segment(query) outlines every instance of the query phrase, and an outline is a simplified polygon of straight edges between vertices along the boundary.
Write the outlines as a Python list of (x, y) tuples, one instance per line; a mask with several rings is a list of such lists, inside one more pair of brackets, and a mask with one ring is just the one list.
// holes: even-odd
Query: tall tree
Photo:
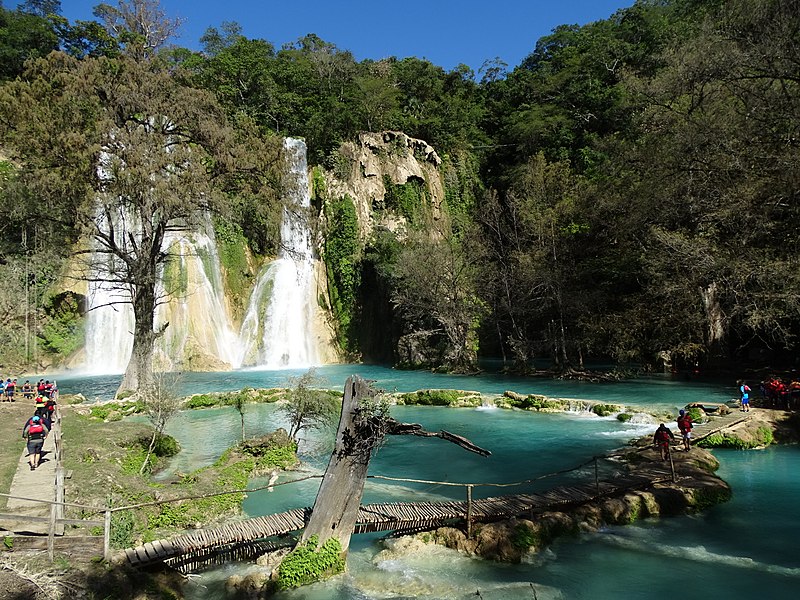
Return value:
[(159, 271), (170, 257), (163, 243), (168, 232), (187, 228), (225, 199), (223, 193), (245, 188), (254, 195), (269, 193), (263, 176), (278, 153), (278, 144), (268, 145), (242, 131), (235, 131), (210, 93), (185, 86), (179, 77), (160, 68), (156, 62), (140, 62), (129, 58), (76, 60), (58, 52), (34, 63), (23, 79), (5, 86), (0, 93), (0, 108), (8, 118), (3, 124), (4, 133), (22, 164), (20, 176), (51, 210), (51, 218), (72, 218), (77, 228), (93, 240), (94, 249), (84, 251), (87, 255), (104, 257), (103, 267), (90, 263), (86, 278), (102, 281), (126, 292), (125, 301), (132, 302), (135, 319), (133, 352), (120, 389), (138, 390), (151, 384), (153, 345), (168, 324), (155, 324)]

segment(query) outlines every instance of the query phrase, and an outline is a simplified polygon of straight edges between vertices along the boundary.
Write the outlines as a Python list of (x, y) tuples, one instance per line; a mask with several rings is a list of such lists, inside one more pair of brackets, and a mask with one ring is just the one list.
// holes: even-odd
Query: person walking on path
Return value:
[(671, 430), (662, 422), (654, 434), (653, 441), (655, 445), (659, 448), (662, 460), (665, 461), (669, 457), (670, 451), (670, 443), (675, 440), (675, 437)]
[(740, 386), (741, 402), (741, 412), (750, 412), (750, 394), (751, 390), (745, 381), (742, 381)]
[(691, 415), (681, 408), (677, 420), (677, 424), (681, 434), (685, 451), (690, 452), (691, 434), (693, 425)]
[(38, 467), (41, 460), (41, 453), (45, 438), (49, 435), (49, 430), (38, 415), (34, 415), (24, 427), (22, 435), (23, 439), (27, 438), (27, 448), (31, 472)]

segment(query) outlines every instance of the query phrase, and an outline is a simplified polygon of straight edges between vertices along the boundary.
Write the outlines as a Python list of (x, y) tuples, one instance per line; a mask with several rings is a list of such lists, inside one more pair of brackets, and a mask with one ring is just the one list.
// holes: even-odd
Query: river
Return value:
[[(528, 564), (508, 565), (473, 559), (439, 547), (419, 546), (408, 548), (390, 541), (388, 550), (378, 534), (354, 536), (348, 560), (348, 572), (327, 582), (281, 594), (278, 598), (315, 600), (426, 599), (588, 599), (645, 598), (671, 593), (686, 598), (795, 598), (800, 587), (800, 555), (796, 544), (800, 531), (800, 449), (794, 446), (755, 451), (718, 451), (720, 474), (733, 488), (733, 500), (700, 515), (646, 521), (560, 539)], [(430, 430), (447, 429), (493, 451), (491, 457), (480, 457), (438, 439), (390, 437), (372, 461), (369, 474), (463, 483), (514, 482), (570, 468), (653, 430), (651, 425), (632, 425), (586, 413), (542, 414), (481, 408), (395, 407), (392, 415), (400, 421), (420, 423)], [(736, 394), (731, 382), (675, 379), (666, 375), (602, 384), (510, 377), (497, 374), (463, 377), (358, 365), (336, 365), (316, 369), (322, 387), (341, 389), (347, 376), (357, 374), (392, 392), (432, 388), (454, 388), (500, 395), (504, 390), (625, 404), (673, 412), (690, 401), (723, 402)], [(185, 412), (167, 428), (185, 450), (172, 462), (171, 470), (185, 472), (211, 462), (240, 435), (239, 416), (232, 408)], [(303, 371), (244, 370), (231, 372), (185, 374), (181, 383), (184, 393), (241, 389), (245, 387), (282, 387)], [(254, 516), (312, 504), (320, 480), (313, 480), (254, 493), (245, 500), (244, 511)], [(364, 502), (463, 499), (461, 488), (388, 482), (370, 479), (365, 489)], [(230, 564), (192, 580), (186, 595), (193, 600), (219, 600), (226, 598), (224, 580), (253, 566)], [(120, 377), (61, 377), (57, 380), (62, 393), (81, 392), (91, 400), (111, 397)], [(306, 472), (322, 473), (331, 441), (319, 433), (305, 438), (300, 449)], [(247, 406), (247, 435), (265, 433), (284, 425), (273, 404)], [(477, 488), (476, 496), (497, 495), (491, 488)], [(542, 488), (556, 481), (549, 479), (524, 489)]]

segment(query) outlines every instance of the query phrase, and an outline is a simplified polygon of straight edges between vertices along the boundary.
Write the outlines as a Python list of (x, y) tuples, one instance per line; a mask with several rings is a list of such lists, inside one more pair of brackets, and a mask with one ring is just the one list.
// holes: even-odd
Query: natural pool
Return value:
[[(505, 565), (465, 557), (439, 547), (418, 547), (383, 553), (379, 535), (353, 537), (347, 575), (280, 596), (293, 599), (513, 599), (553, 598), (576, 599), (649, 598), (657, 594), (677, 594), (684, 598), (795, 598), (800, 587), (800, 553), (796, 544), (800, 530), (800, 448), (784, 447), (759, 451), (718, 451), (722, 466), (719, 474), (733, 486), (733, 500), (702, 515), (649, 521), (559, 540), (531, 564)], [(632, 426), (586, 414), (549, 415), (500, 410), (397, 406), (392, 413), (398, 420), (418, 422), (430, 430), (447, 429), (492, 450), (492, 457), (480, 457), (437, 439), (391, 437), (371, 463), (370, 474), (459, 482), (511, 482), (568, 468), (650, 431), (650, 426)], [(478, 377), (457, 377), (352, 365), (318, 368), (326, 387), (340, 388), (348, 375), (357, 373), (387, 390), (410, 391), (426, 388), (458, 388), (499, 395), (504, 390), (627, 404), (670, 411), (691, 401), (722, 402), (736, 394), (731, 384), (655, 377), (610, 384), (594, 384), (486, 375)], [(239, 414), (230, 408), (186, 412), (169, 427), (185, 448), (172, 467), (184, 472), (212, 461), (239, 436)], [(185, 392), (286, 386), (287, 371), (242, 371), (186, 375)], [(243, 506), (249, 515), (257, 515), (312, 504), (319, 480), (252, 493)], [(365, 491), (365, 501), (444, 499), (461, 493), (450, 488), (370, 480)], [(232, 564), (196, 578), (186, 591), (192, 600), (225, 599), (224, 581), (229, 575), (252, 567)], [(86, 397), (112, 395), (119, 378), (61, 378), (57, 381), (63, 393), (93, 389)], [(247, 408), (248, 434), (263, 433), (283, 424), (272, 405), (252, 405)], [(321, 473), (327, 460), (325, 441), (314, 436), (301, 447), (307, 471)]]

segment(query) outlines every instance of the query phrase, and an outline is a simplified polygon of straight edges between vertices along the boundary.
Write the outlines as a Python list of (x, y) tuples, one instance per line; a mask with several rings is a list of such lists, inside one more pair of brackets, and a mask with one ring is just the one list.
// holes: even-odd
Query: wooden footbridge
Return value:
[[(473, 523), (484, 523), (515, 517), (531, 518), (548, 511), (563, 510), (586, 503), (623, 494), (627, 491), (647, 489), (659, 483), (675, 480), (676, 472), (671, 462), (652, 462), (632, 473), (625, 471), (620, 463), (608, 457), (595, 457), (575, 468), (512, 484), (467, 484), (448, 482), (438, 482), (370, 476), (374, 479), (465, 487), (467, 501), (379, 503), (360, 506), (355, 533), (393, 531), (399, 534), (432, 529), (447, 525), (465, 526), (469, 533)], [(293, 545), (295, 540), (287, 537), (304, 528), (311, 514), (311, 508), (300, 508), (281, 513), (251, 518), (148, 543), (124, 550), (119, 558), (138, 568), (162, 561), (183, 572), (191, 572), (212, 564), (250, 558), (279, 547)], [(506, 487), (530, 484), (536, 480), (575, 471), (581, 482), (574, 485), (562, 485), (540, 493), (506, 495), (472, 500), (472, 488), (483, 486)], [(695, 437), (699, 439), (748, 419), (750, 414), (732, 413), (695, 427)], [(604, 476), (600, 478), (598, 464), (601, 460), (604, 465)]]
[[(390, 531), (402, 533), (431, 529), (447, 525), (460, 525), (495, 521), (512, 517), (531, 517), (551, 510), (562, 510), (601, 498), (608, 497), (633, 489), (642, 489), (672, 478), (669, 464), (659, 464), (633, 475), (619, 475), (611, 479), (570, 486), (561, 486), (542, 493), (510, 495), (471, 500), (472, 485), (467, 485), (468, 501), (383, 503), (361, 505), (355, 533)], [(312, 511), (309, 507), (266, 516), (257, 517), (227, 524), (216, 528), (203, 529), (168, 539), (151, 542), (123, 551), (128, 563), (134, 566), (144, 566), (163, 561), (184, 572), (189, 572), (210, 564), (251, 557), (293, 542), (289, 539), (282, 543), (280, 539), (303, 529)]]

